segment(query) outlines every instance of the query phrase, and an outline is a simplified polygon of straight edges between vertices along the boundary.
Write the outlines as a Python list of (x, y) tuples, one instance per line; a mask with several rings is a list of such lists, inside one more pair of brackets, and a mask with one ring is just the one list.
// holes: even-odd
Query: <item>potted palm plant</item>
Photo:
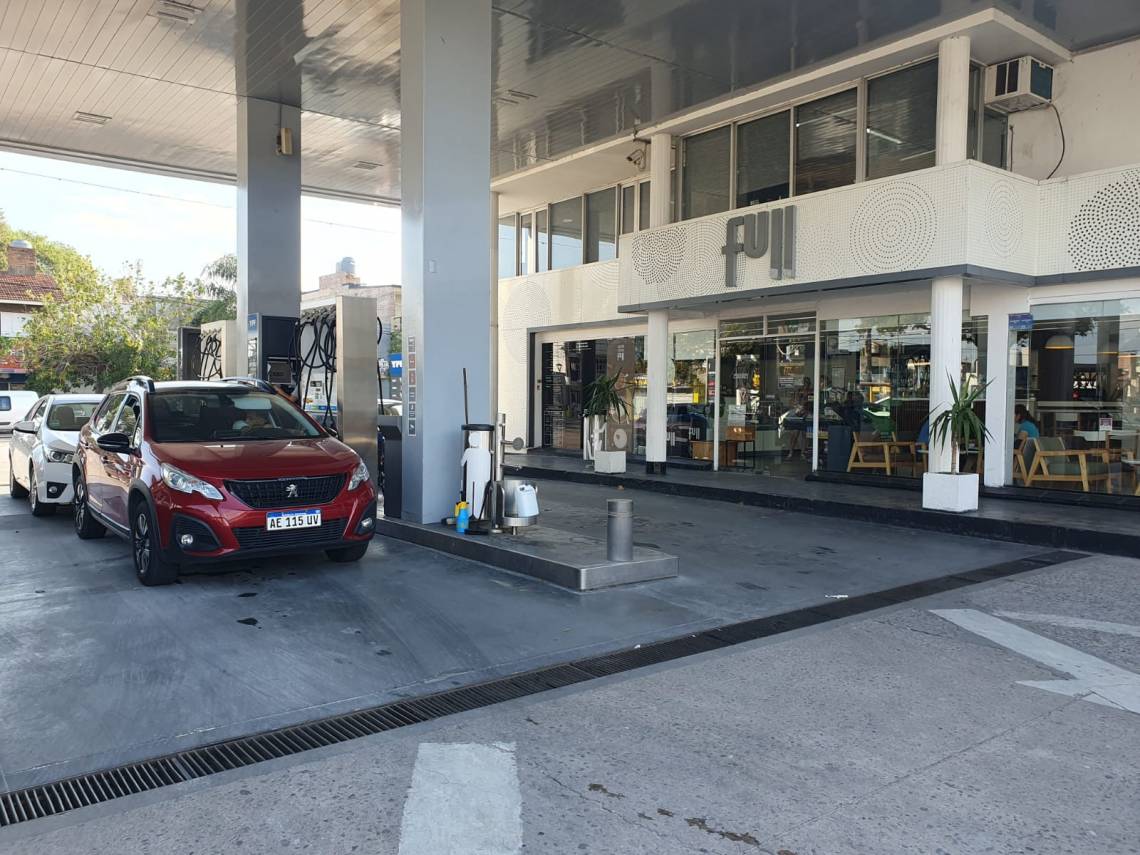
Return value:
[(988, 384), (970, 386), (967, 380), (956, 386), (951, 378), (951, 403), (930, 421), (931, 450), (946, 443), (950, 446), (951, 472), (925, 472), (923, 478), (923, 506), (929, 509), (944, 510), (958, 513), (978, 510), (979, 473), (960, 473), (960, 453), (973, 442), (980, 451), (990, 433), (974, 408)]
[(586, 386), (584, 392), (584, 436), (583, 443), (585, 459), (593, 459), (595, 472), (621, 473), (626, 471), (625, 450), (611, 451), (604, 449), (608, 419), (628, 420), (630, 410), (629, 405), (622, 393), (623, 389), (620, 385), (621, 371), (611, 375), (600, 376)]

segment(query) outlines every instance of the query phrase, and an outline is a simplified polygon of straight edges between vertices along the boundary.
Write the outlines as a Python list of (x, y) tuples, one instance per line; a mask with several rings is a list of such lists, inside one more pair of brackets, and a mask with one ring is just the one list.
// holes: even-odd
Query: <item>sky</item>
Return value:
[[(158, 282), (182, 272), (193, 279), (215, 258), (236, 249), (235, 187), (0, 151), (0, 209), (11, 228), (30, 230), (65, 243), (90, 256), (96, 266), (112, 276), (122, 274), (125, 264), (141, 261), (144, 278)], [(399, 209), (305, 196), (302, 200), (302, 290), (316, 289), (319, 275), (334, 272), (336, 263), (346, 255), (355, 258), (357, 275), (368, 285), (400, 283)]]

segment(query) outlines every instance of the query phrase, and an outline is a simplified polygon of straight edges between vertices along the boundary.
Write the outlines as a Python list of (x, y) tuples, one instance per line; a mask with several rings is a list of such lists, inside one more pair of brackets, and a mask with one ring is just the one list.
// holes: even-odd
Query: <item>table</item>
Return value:
[(1084, 431), (1074, 430), (1073, 435), (1081, 438), (1090, 443), (1097, 442), (1105, 442), (1111, 439), (1130, 439), (1140, 437), (1140, 432), (1136, 431), (1119, 431), (1115, 430), (1093, 431)]

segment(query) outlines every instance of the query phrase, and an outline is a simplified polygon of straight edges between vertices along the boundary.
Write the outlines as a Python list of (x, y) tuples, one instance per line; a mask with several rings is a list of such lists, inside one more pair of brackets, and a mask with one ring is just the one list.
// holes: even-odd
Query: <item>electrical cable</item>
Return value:
[(1054, 102), (1051, 101), (1049, 105), (1054, 111), (1056, 118), (1061, 140), (1061, 154), (1055, 166), (1046, 178), (1047, 181), (1055, 175), (1062, 163), (1066, 152), (1066, 139), (1062, 121), (1058, 110)]
[(299, 322), (293, 348), (299, 348), (307, 333), (311, 337), (305, 353), (291, 353), (297, 371), (296, 382), (299, 401), (305, 407), (314, 372), (321, 372), (324, 392), (324, 405), (321, 409), (319, 421), (322, 427), (333, 432), (337, 430), (336, 417), (332, 410), (331, 396), (336, 369), (336, 307), (323, 307), (305, 312)]
[[(325, 306), (305, 312), (299, 322), (291, 356), (297, 371), (295, 379), (298, 397), (303, 408), (307, 400), (310, 385), (315, 371), (320, 375), (323, 386), (324, 405), (321, 409), (319, 421), (323, 427), (333, 432), (337, 431), (337, 419), (332, 407), (332, 397), (337, 367), (336, 355), (337, 343), (337, 322), (335, 306)], [(380, 404), (380, 414), (385, 414), (382, 393), (382, 374), (377, 360), (377, 375)], [(377, 345), (381, 341), (383, 334), (383, 323), (378, 317)], [(295, 351), (307, 337), (310, 341), (302, 354)]]

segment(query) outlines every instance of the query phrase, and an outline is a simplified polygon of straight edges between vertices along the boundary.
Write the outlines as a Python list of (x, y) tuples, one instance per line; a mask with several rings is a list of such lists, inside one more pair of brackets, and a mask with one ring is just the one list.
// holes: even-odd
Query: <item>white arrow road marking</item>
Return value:
[(1068, 628), (1085, 629), (1099, 632), (1140, 638), (1140, 626), (1112, 622), (1092, 620), (1059, 615), (1003, 611), (994, 611), (997, 616), (1023, 622), (1040, 623)]
[(1140, 714), (1140, 676), (1091, 655), (1038, 635), (1008, 622), (973, 609), (931, 610), (934, 614), (1052, 669), (1072, 675), (1074, 680), (1017, 681), (1021, 684), (1072, 697), (1078, 697), (1107, 706)]
[(477, 744), (445, 744), (423, 743), (419, 747), (402, 821), (399, 855), (518, 855), (522, 846), (521, 798), (513, 743)]

